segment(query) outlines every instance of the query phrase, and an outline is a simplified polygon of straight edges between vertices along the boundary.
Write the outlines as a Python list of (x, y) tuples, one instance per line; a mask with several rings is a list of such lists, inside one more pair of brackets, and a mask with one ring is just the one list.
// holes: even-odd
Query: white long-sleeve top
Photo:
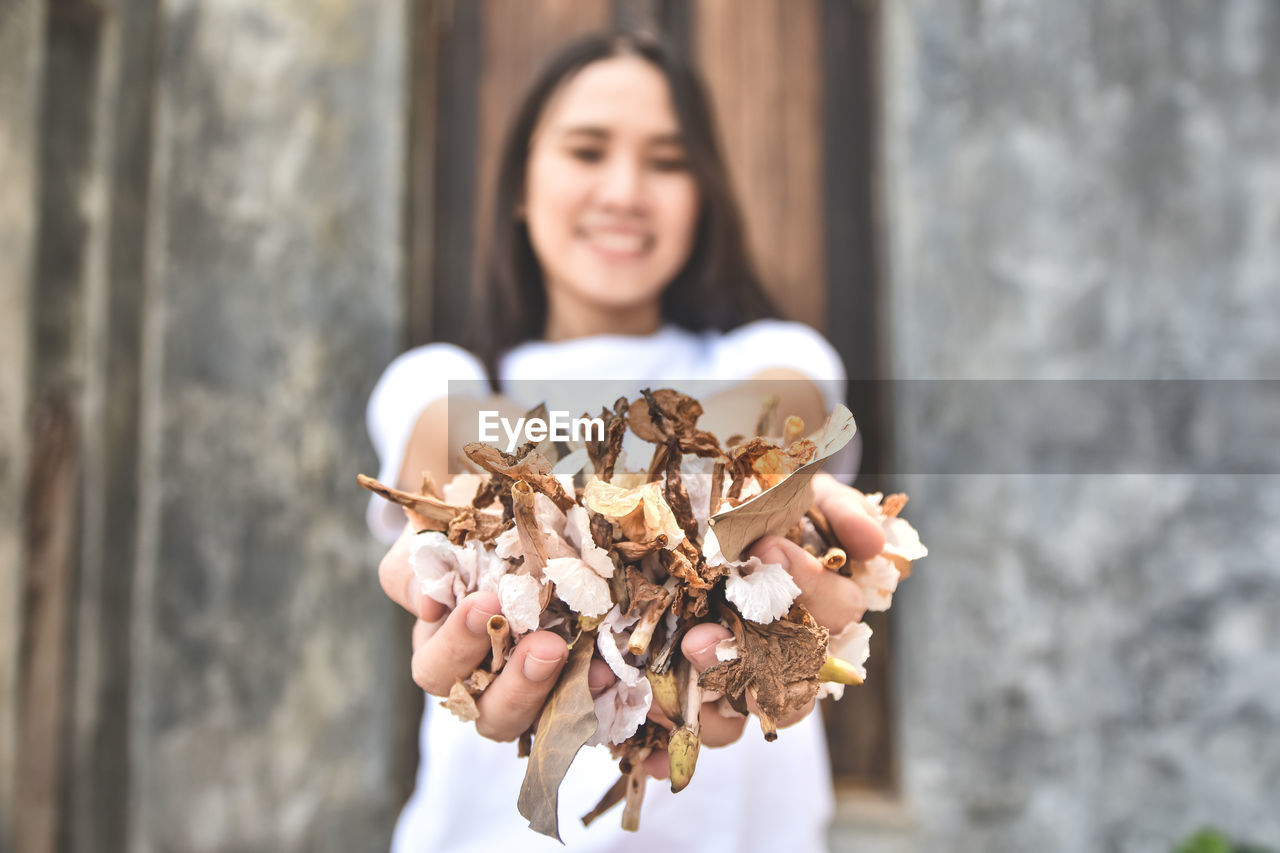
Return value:
[[(580, 819), (618, 777), (617, 763), (604, 747), (583, 747), (560, 787), (559, 820), (565, 847), (531, 830), (515, 808), (526, 762), (516, 757), (516, 744), (487, 741), (428, 698), (420, 730), (420, 761), (414, 793), (398, 819), (392, 853), (465, 853), (487, 851), (704, 851), (708, 853), (823, 849), (833, 806), (829, 765), (820, 715), (813, 712), (801, 724), (782, 730), (776, 743), (765, 742), (753, 718), (740, 741), (721, 749), (703, 749), (691, 784), (675, 796), (664, 781), (647, 785), (639, 833), (621, 831), (618, 807), (584, 829)], [(829, 410), (842, 401), (845, 373), (837, 354), (822, 336), (802, 324), (771, 320), (756, 322), (727, 333), (692, 333), (670, 325), (648, 336), (601, 335), (558, 342), (527, 342), (506, 353), (499, 365), (499, 384), (505, 394), (530, 409), (541, 401), (573, 411), (595, 411), (623, 394), (633, 398), (641, 387), (676, 387), (684, 380), (698, 380), (697, 396), (712, 392), (707, 381), (727, 386), (772, 368), (791, 368), (811, 377), (822, 391)], [(379, 457), (381, 481), (395, 483), (416, 419), (427, 405), (450, 392), (449, 381), (483, 382), (483, 365), (467, 351), (448, 344), (430, 344), (402, 354), (385, 370), (370, 398), (367, 414), (368, 431)], [(399, 535), (405, 520), (400, 509), (374, 496), (369, 506), (369, 528), (387, 542)], [(829, 462), (837, 476), (851, 473), (852, 453)], [(576, 391), (593, 394), (593, 400), (552, 402)]]

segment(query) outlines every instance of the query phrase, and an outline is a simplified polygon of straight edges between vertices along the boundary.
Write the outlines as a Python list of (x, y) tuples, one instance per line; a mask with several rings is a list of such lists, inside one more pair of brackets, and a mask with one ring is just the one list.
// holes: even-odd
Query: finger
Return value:
[(444, 605), (422, 594), (421, 585), (416, 579), (409, 560), (409, 543), (415, 534), (407, 525), (405, 530), (383, 557), (379, 566), (379, 581), (386, 595), (399, 605), (423, 621), (434, 622), (442, 618), (448, 610)]
[(444, 619), (433, 623), (428, 623), (421, 619), (416, 620), (412, 630), (412, 641), (411, 648), (415, 651), (434, 635), (439, 628), (443, 623)]
[(721, 747), (737, 741), (742, 735), (747, 722), (747, 717), (738, 715), (726, 716), (721, 714), (717, 702), (703, 702), (700, 713), (700, 738), (703, 745), (710, 747)]
[(423, 689), (435, 695), (446, 696), (456, 680), (468, 676), (482, 661), (492, 646), (487, 629), (488, 620), (500, 611), (499, 599), (493, 593), (479, 592), (467, 596), (432, 635), (414, 651), (411, 664), (414, 681)]
[(880, 554), (886, 545), (885, 534), (879, 522), (870, 517), (865, 509), (864, 500), (859, 492), (838, 482), (832, 476), (820, 473), (813, 480), (815, 503), (831, 525), (841, 547), (852, 560), (866, 561)]
[(588, 684), (593, 699), (597, 697), (617, 681), (616, 675), (604, 660), (597, 658), (590, 663), (588, 674)]
[(732, 631), (715, 622), (697, 624), (687, 631), (681, 642), (681, 650), (699, 673), (718, 662), (716, 655), (716, 647), (722, 641), (733, 637)]
[(647, 713), (648, 719), (670, 730), (674, 728), (675, 724), (665, 713), (656, 699), (651, 704)]
[(655, 779), (664, 780), (669, 777), (670, 763), (669, 754), (666, 749), (655, 749), (642, 763), (646, 774)]
[(865, 612), (865, 599), (859, 586), (850, 579), (824, 568), (818, 559), (791, 541), (781, 537), (771, 536), (763, 538), (752, 547), (749, 554), (758, 557), (762, 562), (780, 564), (788, 571), (802, 592), (797, 599), (818, 623), (837, 633), (850, 623), (860, 620)]
[(525, 636), (518, 644), (497, 678), (486, 689), (477, 702), (480, 715), (476, 722), (477, 731), (483, 736), (494, 740), (507, 741), (516, 739), (533, 724), (568, 657), (568, 645), (557, 635), (547, 631), (538, 631)]

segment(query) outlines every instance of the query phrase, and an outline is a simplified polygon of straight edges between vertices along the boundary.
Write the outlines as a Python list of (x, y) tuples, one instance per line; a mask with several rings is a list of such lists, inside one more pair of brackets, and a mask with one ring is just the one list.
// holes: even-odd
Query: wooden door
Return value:
[[(865, 438), (862, 488), (875, 489), (884, 454), (876, 311), (874, 160), (876, 3), (868, 0), (612, 0), (421, 0), (415, 5), (412, 170), (408, 225), (407, 335), (411, 343), (452, 339), (464, 325), (476, 268), (478, 222), (486, 221), (498, 146), (517, 97), (541, 60), (559, 45), (584, 32), (610, 27), (640, 29), (660, 34), (691, 56), (709, 86), (723, 147), (745, 215), (750, 243), (771, 297), (788, 319), (800, 320), (826, 333), (843, 357), (851, 380), (849, 397)], [(841, 784), (884, 791), (895, 788), (888, 623), (872, 617), (876, 638), (867, 684), (825, 710), (834, 769)]]

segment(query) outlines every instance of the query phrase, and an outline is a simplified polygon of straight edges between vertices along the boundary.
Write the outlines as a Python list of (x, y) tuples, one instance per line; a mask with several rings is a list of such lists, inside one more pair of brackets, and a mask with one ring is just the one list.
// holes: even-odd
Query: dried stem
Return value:
[(628, 779), (627, 775), (621, 775), (617, 781), (609, 788), (596, 805), (586, 814), (582, 816), (581, 820), (584, 826), (588, 826), (595, 820), (622, 800), (626, 792)]
[(672, 578), (664, 586), (662, 596), (648, 603), (639, 621), (632, 630), (628, 647), (629, 651), (633, 654), (640, 655), (645, 653), (651, 642), (654, 631), (659, 621), (672, 601), (674, 589), (674, 583), (676, 579)]
[(513, 515), (524, 556), (524, 562), (521, 571), (538, 579), (542, 579), (547, 559), (544, 538), (536, 519), (534, 493), (527, 482), (519, 480), (512, 487)]
[(761, 412), (756, 427), (756, 436), (767, 436), (776, 434), (774, 427), (777, 420), (777, 410), (779, 403), (779, 398), (775, 395), (769, 395), (764, 398)]
[(643, 767), (643, 758), (633, 761), (632, 768), (626, 777), (625, 803), (621, 823), (622, 830), (634, 832), (639, 830), (640, 809), (642, 804), (647, 776)]
[(804, 423), (803, 419), (795, 415), (791, 415), (785, 420), (781, 447), (785, 449), (790, 447), (792, 443), (803, 437)]
[(531, 753), (534, 728), (532, 727), (520, 735), (517, 745), (517, 758), (528, 758)]
[(700, 712), (703, 701), (704, 689), (698, 684), (699, 674), (695, 668), (690, 664), (687, 669), (687, 681), (684, 700), (684, 717), (686, 725), (697, 737), (700, 733)]
[(777, 739), (777, 727), (776, 723), (770, 715), (760, 707), (753, 689), (748, 688), (747, 692), (752, 704), (752, 710), (757, 714), (764, 737), (766, 741), (772, 742)]
[(711, 478), (709, 516), (717, 514), (723, 499), (724, 477), (725, 464), (723, 460), (718, 460), (714, 463)]
[(488, 619), (487, 630), (491, 641), (492, 655), (492, 661), (490, 665), (490, 671), (496, 673), (500, 671), (505, 662), (506, 651), (510, 641), (510, 627), (506, 619), (500, 614), (495, 614)]
[(844, 566), (847, 561), (847, 554), (843, 549), (836, 547), (831, 547), (819, 558), (824, 568), (831, 571), (838, 571)]

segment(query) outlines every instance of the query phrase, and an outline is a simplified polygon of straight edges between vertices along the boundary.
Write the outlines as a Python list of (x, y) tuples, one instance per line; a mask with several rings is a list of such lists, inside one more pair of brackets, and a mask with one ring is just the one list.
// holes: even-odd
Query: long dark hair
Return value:
[(753, 320), (776, 316), (747, 251), (742, 219), (717, 140), (708, 98), (699, 77), (681, 57), (649, 37), (628, 33), (598, 33), (573, 41), (549, 59), (526, 93), (503, 144), (485, 266), (478, 291), (468, 344), (484, 364), (496, 389), (498, 361), (504, 351), (520, 343), (542, 337), (547, 317), (547, 301), (540, 267), (523, 220), (513, 214), (523, 197), (532, 134), (549, 99), (568, 78), (595, 61), (631, 54), (649, 62), (662, 73), (670, 89), (691, 174), (699, 187), (700, 209), (691, 255), (661, 296), (662, 319), (691, 331), (714, 330), (726, 331)]

